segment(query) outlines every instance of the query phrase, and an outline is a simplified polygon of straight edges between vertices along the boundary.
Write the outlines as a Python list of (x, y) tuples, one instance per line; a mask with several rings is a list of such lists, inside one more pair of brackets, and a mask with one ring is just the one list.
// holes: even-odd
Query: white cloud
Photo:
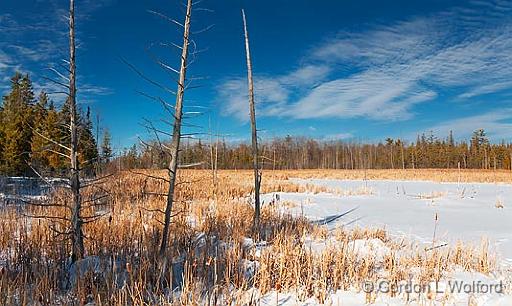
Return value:
[[(41, 14), (32, 16), (25, 15), (22, 23), (16, 18), (23, 15), (0, 14), (0, 79), (4, 81), (0, 86), (0, 94), (9, 90), (10, 84), (8, 80), (17, 71), (24, 73), (28, 73), (31, 77), (35, 91), (38, 92), (43, 90), (50, 93), (62, 92), (63, 88), (58, 85), (43, 78), (56, 78), (57, 76), (47, 68), (53, 67), (65, 74), (65, 70), (59, 67), (63, 58), (67, 58), (68, 42), (67, 23), (64, 17), (68, 14), (67, 7), (60, 2), (53, 0), (40, 1), (40, 6), (47, 8)], [(97, 96), (111, 94), (113, 90), (89, 83), (84, 75), (78, 74), (78, 87), (79, 101), (90, 102)], [(77, 6), (77, 22), (84, 22), (91, 16), (92, 12), (103, 7), (111, 4), (113, 0), (94, 1), (87, 0)], [(59, 103), (65, 100), (66, 94), (51, 94), (52, 99)], [(78, 41), (78, 49), (84, 48), (82, 42)], [(80, 31), (77, 36), (81, 37)], [(80, 72), (80, 65), (77, 70)]]
[[(329, 71), (329, 68), (325, 66), (309, 66), (309, 65), (297, 69), (288, 74), (282, 76), (274, 77), (263, 76), (259, 75), (255, 77), (254, 85), (255, 89), (255, 98), (258, 108), (258, 115), (263, 116), (278, 116), (286, 110), (288, 102), (293, 92), (300, 91), (305, 87), (316, 84), (325, 78)], [(248, 86), (246, 78), (232, 78), (225, 81), (217, 88), (218, 98), (218, 102), (223, 109), (225, 115), (231, 115), (241, 121), (247, 121), (249, 117), (248, 94)]]
[(287, 75), (280, 77), (278, 81), (282, 84), (290, 86), (308, 85), (315, 84), (323, 80), (330, 71), (329, 67), (325, 65), (307, 65), (296, 70)]
[(435, 92), (415, 88), (411, 81), (396, 79), (384, 73), (373, 71), (367, 71), (345, 79), (339, 79), (324, 83), (314, 89), (306, 96), (288, 108), (284, 115), (299, 119), (332, 117), (330, 118), (338, 118), (366, 117), (377, 120), (384, 119), (400, 120), (407, 119), (409, 108), (416, 104), (434, 98)]
[[(490, 138), (495, 141), (500, 141), (504, 139), (509, 141), (512, 137), (512, 109), (508, 108), (509, 109), (503, 109), (496, 111), (492, 111), (482, 114), (460, 118), (440, 123), (425, 130), (426, 133), (431, 131), (436, 135), (448, 135), (450, 131), (453, 131), (454, 135), (459, 138), (463, 137), (465, 138), (469, 137), (474, 130), (481, 128), (485, 130)], [(417, 136), (411, 134), (408, 138), (413, 139)]]
[(330, 141), (345, 140), (353, 138), (355, 136), (351, 133), (347, 132), (346, 133), (342, 133), (330, 134), (324, 136), (323, 139), (323, 140)]
[[(309, 50), (305, 67), (291, 72), (284, 76), (265, 77), (257, 76), (255, 80), (268, 84), (273, 84), (273, 91), (284, 93), (272, 99), (267, 91), (256, 91), (256, 100), (260, 102), (260, 115), (275, 116), (284, 116), (297, 119), (320, 118), (347, 118), (362, 117), (374, 120), (406, 120), (415, 117), (414, 106), (436, 99), (441, 91), (446, 89), (456, 92), (460, 101), (484, 95), (503, 92), (512, 88), (512, 70), (510, 66), (512, 59), (512, 20), (512, 2), (498, 1), (481, 2), (477, 0), (465, 7), (457, 7), (429, 16), (416, 17), (388, 25), (377, 25), (367, 30), (356, 32), (342, 32)], [(246, 98), (242, 95), (225, 101), (227, 109), (236, 110), (247, 108)], [(227, 111), (243, 120), (247, 113)], [(221, 92), (221, 96), (229, 95), (227, 86)], [(246, 92), (246, 86), (237, 88), (238, 92)], [(346, 67), (352, 68), (346, 72)]]
[[(10, 57), (4, 52), (0, 49), (0, 72), (7, 69), (10, 65), (9, 64), (11, 61)], [(1, 77), (1, 73), (0, 75)]]

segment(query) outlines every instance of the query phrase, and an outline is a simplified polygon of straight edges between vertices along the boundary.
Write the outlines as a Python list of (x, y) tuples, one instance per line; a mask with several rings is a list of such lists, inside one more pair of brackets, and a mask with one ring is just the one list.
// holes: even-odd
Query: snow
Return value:
[[(283, 306), (294, 306), (298, 305), (303, 306), (330, 305), (335, 306), (339, 305), (348, 306), (356, 306), (365, 305), (366, 295), (364, 292), (348, 291), (338, 291), (328, 295), (323, 304), (314, 297), (302, 301), (293, 293), (278, 293), (273, 291), (261, 297), (259, 305), (264, 306), (278, 305)], [(370, 304), (374, 306), (397, 305), (405, 305), (405, 303), (398, 298), (394, 298), (382, 295), (374, 303)]]
[[(361, 290), (362, 284), (353, 284), (353, 288), (326, 293), (323, 300), (310, 296), (305, 298), (300, 288), (286, 292), (274, 291), (261, 295), (256, 288), (249, 288), (242, 299), (258, 301), (258, 305), (361, 305), (370, 303), (374, 305), (512, 305), (512, 295), (499, 292), (469, 292), (453, 290), (454, 286), (507, 285), (512, 284), (512, 274), (507, 266), (512, 266), (512, 185), (481, 183), (445, 183), (425, 181), (293, 179), (295, 183), (320, 186), (329, 192), (315, 193), (274, 193), (262, 195), (264, 203), (273, 202), (283, 212), (306, 217), (313, 223), (324, 225), (331, 231), (341, 226), (350, 228), (361, 227), (384, 228), (392, 237), (409, 239), (423, 243), (428, 246), (446, 243), (451, 245), (460, 240), (478, 246), (483, 239), (488, 239), (500, 257), (503, 268), (488, 275), (460, 270), (452, 271), (439, 282), (430, 284), (429, 288), (436, 288), (436, 293), (430, 297), (425, 294), (400, 294), (393, 296), (384, 292), (368, 294)], [(118, 287), (122, 286), (127, 280), (124, 262), (90, 255), (69, 267), (71, 287), (77, 278), (91, 272), (97, 278), (114, 268)], [(392, 251), (380, 238), (350, 240), (346, 246), (358, 258), (373, 257), (378, 267)], [(260, 254), (272, 245), (261, 240), (256, 242), (249, 237), (241, 240), (242, 250), (249, 255), (240, 261), (239, 266), (247, 280), (253, 279), (260, 267)], [(342, 246), (331, 234), (324, 239), (306, 238), (303, 248), (318, 254)], [(233, 246), (214, 237), (207, 238), (204, 233), (199, 233), (192, 239), (196, 256), (202, 253), (207, 244), (212, 245), (218, 244), (220, 252)], [(27, 197), (39, 197), (37, 188), (23, 188)], [(182, 275), (183, 263), (177, 261), (173, 266), (174, 275)], [(198, 220), (190, 217), (189, 224), (197, 224)], [(0, 268), (3, 259), (7, 254), (0, 254)], [(182, 279), (177, 279), (175, 283), (181, 283)], [(381, 283), (371, 283), (375, 286)]]
[[(373, 238), (375, 239), (358, 239), (348, 242), (347, 249), (358, 258), (363, 258), (371, 256), (377, 262), (383, 262), (386, 256), (390, 254), (391, 252), (390, 248), (387, 246), (379, 239)], [(329, 239), (315, 240), (309, 239), (305, 241), (304, 246), (305, 249), (318, 254), (322, 253), (330, 248), (339, 248), (344, 246), (334, 239), (328, 238)]]
[[(318, 297), (300, 298), (300, 289), (292, 292), (282, 292), (272, 291), (262, 296), (257, 292), (252, 292), (251, 295), (259, 298), (259, 305), (266, 306), (281, 305), (285, 306), (300, 305), (304, 306), (327, 305), (339, 305), (352, 306), (368, 304), (375, 305), (389, 305), (393, 306), (408, 305), (512, 305), (512, 296), (502, 293), (502, 281), (482, 274), (462, 271), (456, 271), (452, 276), (437, 283), (432, 283), (427, 287), (414, 286), (414, 283), (403, 282), (396, 287), (402, 290), (395, 289), (395, 295), (389, 294), (391, 287), (382, 280), (374, 283), (375, 288), (380, 288), (377, 292), (367, 293), (363, 290), (352, 289), (348, 290), (339, 290), (328, 294), (320, 301)], [(500, 288), (494, 290), (488, 288)]]
[[(293, 293), (279, 293), (273, 291), (261, 297), (259, 305), (264, 306), (273, 306), (277, 305), (282, 306), (314, 306), (319, 305), (342, 306), (355, 306), (366, 305), (366, 294), (362, 292), (350, 291), (338, 291), (328, 295), (323, 304), (315, 298), (310, 298), (302, 301)], [(477, 298), (469, 297), (467, 295), (462, 298), (454, 298), (447, 302), (431, 301), (426, 299), (421, 301), (407, 302), (404, 298), (398, 297), (392, 297), (388, 295), (380, 295), (369, 305), (376, 306), (388, 306), (411, 305), (458, 305), (462, 306), (469, 305), (478, 305), (507, 306), (512, 305), (512, 296), (499, 295), (491, 296), (481, 296)]]
[[(278, 193), (282, 202), (296, 202), (295, 206), (286, 205), (282, 210), (297, 216), (303, 216), (314, 222), (325, 225), (331, 230), (339, 226), (384, 228), (393, 236), (405, 237), (431, 245), (434, 239), (435, 246), (444, 243), (453, 243), (458, 240), (472, 243), (477, 247), (483, 239), (488, 239), (503, 261), (512, 264), (512, 185), (480, 183), (445, 183), (425, 181), (359, 180), (293, 179), (296, 183), (322, 186), (334, 191), (330, 193)], [(362, 187), (370, 191), (365, 194), (345, 192), (339, 190), (362, 190)], [(265, 194), (262, 199), (268, 203), (276, 194)], [(497, 208), (499, 202), (504, 208)]]
[(0, 176), (0, 205), (23, 204), (27, 202), (38, 202), (47, 199), (47, 195), (53, 188), (64, 187), (67, 181), (66, 179), (58, 178), (45, 178), (45, 179), (25, 177), (6, 177)]
[[(451, 246), (459, 241), (477, 246), (484, 240), (488, 240), (492, 251), (497, 252), (500, 265), (497, 270), (489, 275), (465, 271), (459, 268), (452, 271), (437, 283), (431, 283), (427, 288), (433, 290), (433, 294), (399, 294), (392, 297), (389, 293), (379, 292), (373, 298), (358, 288), (356, 283), (352, 289), (327, 293), (322, 302), (313, 296), (301, 301), (299, 291), (281, 292), (272, 291), (260, 297), (260, 305), (359, 305), (368, 304), (370, 298), (371, 305), (512, 305), (512, 297), (509, 286), (512, 278), (512, 185), (484, 183), (447, 183), (424, 181), (301, 179), (292, 179), (296, 183), (312, 186), (320, 186), (319, 190), (328, 190), (321, 193), (274, 193), (262, 195), (263, 203), (269, 203), (274, 199), (279, 199), (276, 205), (281, 212), (305, 217), (313, 223), (325, 225), (331, 233), (338, 227), (353, 228), (357, 227), (384, 228), (391, 237), (399, 239), (403, 238), (422, 243), (426, 246), (438, 246), (446, 243)], [(373, 256), (377, 262), (381, 262), (391, 251), (385, 243), (378, 239), (357, 239), (349, 242), (348, 246), (357, 257)], [(304, 247), (317, 254), (336, 246), (335, 240), (331, 234), (325, 239), (306, 239)], [(377, 282), (371, 286), (378, 286)]]

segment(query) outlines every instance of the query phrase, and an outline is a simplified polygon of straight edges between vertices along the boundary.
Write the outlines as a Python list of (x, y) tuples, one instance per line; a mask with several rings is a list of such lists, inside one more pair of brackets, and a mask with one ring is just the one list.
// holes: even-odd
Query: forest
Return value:
[[(16, 73), (10, 80), (11, 91), (3, 97), (0, 109), (0, 174), (9, 175), (19, 175), (34, 176), (36, 171), (40, 171), (45, 174), (59, 175), (66, 171), (67, 167), (63, 149), (58, 142), (69, 142), (69, 119), (70, 115), (69, 102), (65, 102), (59, 109), (44, 91), (40, 92), (37, 99), (29, 76)], [(79, 142), (78, 146), (79, 158), (85, 173), (91, 175), (99, 164), (103, 164), (109, 161), (112, 155), (112, 151), (110, 143), (110, 136), (108, 130), (103, 133), (102, 144), (98, 148), (97, 141), (98, 135), (94, 133), (90, 106), (79, 112), (78, 124)]]
[[(483, 129), (476, 129), (469, 140), (456, 141), (453, 132), (444, 137), (438, 137), (432, 133), (418, 135), (416, 141), (409, 142), (401, 139), (387, 138), (379, 143), (364, 143), (353, 141), (326, 141), (298, 136), (289, 136), (271, 139), (262, 139), (260, 146), (260, 164), (265, 169), (280, 170), (303, 169), (414, 169), (437, 168), (490, 169), (503, 169), (512, 170), (512, 145), (504, 141), (500, 143), (491, 143)], [(44, 91), (36, 96), (29, 76), (18, 73), (11, 78), (11, 91), (3, 97), (0, 109), (0, 174), (34, 176), (36, 171), (53, 175), (63, 175), (66, 169), (66, 158), (62, 149), (54, 140), (65, 141), (68, 136), (69, 103), (65, 102), (59, 109)], [(91, 109), (88, 107), (79, 113), (79, 158), (83, 168), (90, 175), (102, 169), (120, 170), (137, 168), (158, 169), (165, 169), (167, 161), (152, 141), (142, 142), (114, 153), (111, 136), (108, 129), (99, 127), (94, 125), (91, 116)], [(252, 150), (250, 145), (244, 142), (234, 143), (225, 138), (212, 140), (208, 134), (205, 138), (185, 139), (182, 145), (180, 159), (181, 164), (195, 164), (194, 168), (205, 169), (250, 169), (252, 165)]]

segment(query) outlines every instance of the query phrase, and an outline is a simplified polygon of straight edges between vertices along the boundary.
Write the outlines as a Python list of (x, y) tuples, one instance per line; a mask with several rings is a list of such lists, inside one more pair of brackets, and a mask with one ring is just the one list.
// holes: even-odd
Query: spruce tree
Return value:
[(110, 133), (108, 129), (107, 128), (104, 132), (101, 147), (101, 160), (105, 165), (109, 163), (112, 157), (113, 151), (111, 145), (111, 138)]
[[(78, 143), (79, 160), (83, 170), (84, 174), (91, 175), (94, 173), (94, 165), (98, 160), (98, 150), (93, 131), (93, 127), (89, 106), (85, 115), (84, 116), (77, 112), (77, 120), (79, 123), (77, 127), (79, 136)], [(63, 105), (59, 115), (60, 128), (64, 144), (70, 139), (69, 129), (70, 113), (70, 103), (68, 98)]]
[(88, 106), (85, 118), (80, 122), (79, 131), (79, 140), (78, 149), (79, 153), (80, 163), (86, 174), (92, 175), (94, 171), (94, 165), (98, 160), (98, 151), (96, 142), (94, 136), (93, 131), (93, 127), (91, 118), (90, 113), (90, 109)]
[(48, 97), (44, 92), (39, 96), (39, 100), (35, 107), (34, 116), (34, 120), (35, 132), (32, 139), (32, 163), (42, 171), (45, 171), (53, 175), (57, 172), (65, 168), (66, 159), (58, 153), (66, 153), (54, 142), (59, 142), (61, 139), (61, 130), (59, 127), (59, 115), (55, 108), (53, 101), (49, 101)]
[[(62, 137), (61, 130), (59, 126), (59, 115), (52, 101), (51, 100), (47, 113), (44, 129), (47, 134), (48, 138), (56, 140), (60, 140)], [(53, 143), (49, 142), (46, 146), (50, 149), (46, 153), (49, 167), (52, 172), (62, 169), (67, 161), (65, 157), (62, 156), (54, 152), (59, 152), (60, 148), (59, 146)]]
[(3, 110), (2, 121), (4, 144), (2, 159), (2, 172), (8, 175), (26, 175), (30, 174), (30, 168), (27, 163), (30, 156), (31, 146), (33, 119), (33, 111), (34, 95), (31, 81), (27, 75), (23, 75), (16, 73), (11, 80), (11, 91), (8, 95), (3, 97)]
[(38, 101), (34, 107), (33, 112), (33, 124), (34, 134), (32, 138), (31, 145), (31, 149), (32, 153), (31, 158), (31, 163), (36, 167), (42, 171), (47, 169), (49, 163), (47, 157), (48, 155), (46, 150), (49, 142), (46, 138), (50, 138), (46, 130), (46, 124), (48, 97), (46, 93), (42, 92), (39, 96)]

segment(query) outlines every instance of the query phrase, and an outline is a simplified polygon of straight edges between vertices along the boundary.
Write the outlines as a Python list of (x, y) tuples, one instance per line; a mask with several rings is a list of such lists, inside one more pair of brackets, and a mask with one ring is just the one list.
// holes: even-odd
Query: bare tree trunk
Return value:
[(390, 150), (390, 154), (391, 168), (394, 169), (394, 161), (393, 156), (394, 154), (392, 144), (391, 145)]
[(180, 145), (183, 108), (183, 100), (185, 89), (185, 80), (186, 76), (190, 29), (192, 6), (192, 0), (188, 0), (184, 26), (183, 42), (180, 71), (177, 91), (176, 94), (176, 99), (172, 140), (170, 148), (171, 159), (168, 170), (169, 176), (169, 186), (167, 196), (167, 203), (165, 211), (164, 227), (163, 229), (160, 250), (160, 255), (163, 256), (167, 248), (172, 209), (174, 201), (174, 195), (177, 177), (178, 161), (178, 157)]
[(70, 157), (70, 161), (71, 167), (70, 172), (70, 184), (72, 192), (72, 214), (71, 218), (72, 232), (72, 260), (73, 262), (84, 257), (84, 249), (82, 225), (83, 221), (80, 214), (81, 210), (80, 180), (78, 154), (77, 110), (76, 105), (76, 70), (75, 47), (75, 33), (74, 0), (70, 0), (69, 34), (70, 54), (69, 65), (70, 63), (69, 74), (70, 72), (69, 83), (70, 121), (70, 132), (71, 136)]
[(253, 226), (256, 231), (259, 231), (260, 219), (260, 192), (261, 174), (259, 169), (258, 152), (257, 138), (256, 117), (255, 113), (254, 90), (253, 83), (252, 66), (250, 54), (249, 41), (246, 18), (244, 10), (242, 10), (243, 24), (244, 28), (245, 40), (246, 55), (248, 75), (248, 79), (249, 101), (251, 122), (252, 136), (252, 153), (253, 157), (254, 179), (255, 208), (254, 218), (253, 222)]
[(404, 149), (403, 142), (401, 142), (401, 153), (402, 165), (402, 169), (405, 170), (405, 164)]
[(274, 144), (273, 149), (273, 169), (275, 172), (276, 168), (276, 149)]
[(335, 149), (335, 169), (339, 169), (339, 144), (337, 141)]

